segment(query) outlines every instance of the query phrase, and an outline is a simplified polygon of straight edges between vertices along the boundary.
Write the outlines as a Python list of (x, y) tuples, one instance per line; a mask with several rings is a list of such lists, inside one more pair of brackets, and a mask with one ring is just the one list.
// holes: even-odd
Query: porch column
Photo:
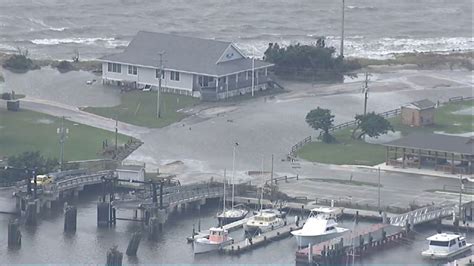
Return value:
[(418, 152), (418, 162), (419, 160), (418, 165), (418, 169), (421, 169), (421, 149), (419, 149)]
[(402, 168), (405, 168), (405, 164), (406, 154), (405, 155), (406, 150), (404, 147), (402, 150)]
[(216, 99), (219, 100), (218, 93), (219, 82), (219, 78), (217, 76), (216, 79)]
[(451, 168), (451, 173), (453, 174), (455, 173), (454, 158), (454, 153), (452, 153), (451, 156), (451, 165), (452, 163)]

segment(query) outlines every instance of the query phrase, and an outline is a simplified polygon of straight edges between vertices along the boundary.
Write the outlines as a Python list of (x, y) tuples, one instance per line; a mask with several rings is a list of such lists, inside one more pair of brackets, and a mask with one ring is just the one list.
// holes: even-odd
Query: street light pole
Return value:
[(379, 212), (381, 209), (381, 205), (380, 190), (380, 180), (381, 176), (380, 167), (378, 167), (378, 208)]
[(458, 215), (459, 219), (459, 223), (461, 221), (462, 217), (462, 192), (464, 184), (463, 183), (462, 174), (460, 174), (460, 184), (459, 201), (459, 217)]
[(341, 36), (340, 53), (340, 57), (343, 58), (344, 56), (344, 39), (345, 15), (345, 0), (342, 0), (342, 15)]
[(118, 149), (118, 114), (116, 114), (115, 121), (115, 155), (117, 155)]
[(163, 56), (164, 52), (160, 52), (159, 54), (160, 58), (159, 75), (159, 85), (157, 93), (157, 118), (160, 118), (161, 116), (160, 98), (160, 94), (162, 85), (163, 69)]

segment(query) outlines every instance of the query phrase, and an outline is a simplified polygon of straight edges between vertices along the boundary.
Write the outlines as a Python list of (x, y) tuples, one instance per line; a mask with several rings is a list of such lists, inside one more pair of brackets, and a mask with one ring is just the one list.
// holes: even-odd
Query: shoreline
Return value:
[[(422, 70), (443, 69), (463, 69), (471, 71), (474, 70), (474, 50), (470, 51), (436, 52), (417, 52), (393, 54), (393, 58), (381, 59), (375, 59), (356, 57), (347, 57), (348, 60), (354, 60), (361, 64), (360, 70), (366, 69), (375, 70), (382, 67), (391, 67), (398, 66), (398, 67)], [(101, 73), (101, 66), (99, 61), (91, 59), (89, 59), (75, 63), (69, 60), (49, 59), (39, 59), (31, 58), (34, 64), (40, 67), (47, 67), (56, 68), (61, 61), (67, 61), (71, 63), (74, 68), (68, 71), (86, 71), (94, 73)], [(16, 53), (12, 53), (0, 52), (0, 66), (11, 56)], [(0, 71), (0, 81), (2, 76)]]

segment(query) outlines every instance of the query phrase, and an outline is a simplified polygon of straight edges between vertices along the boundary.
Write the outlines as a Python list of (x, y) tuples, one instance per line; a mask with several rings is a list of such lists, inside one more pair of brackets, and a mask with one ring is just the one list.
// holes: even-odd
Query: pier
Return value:
[(295, 254), (296, 265), (311, 265), (344, 264), (355, 259), (355, 257), (360, 257), (377, 251), (377, 250), (402, 243), (408, 235), (409, 231), (401, 227), (384, 224), (376, 224), (361, 231), (348, 232), (341, 237), (324, 242), (298, 250)]
[(232, 255), (238, 255), (243, 253), (254, 249), (258, 247), (263, 246), (273, 241), (288, 237), (290, 236), (292, 231), (302, 228), (297, 226), (293, 223), (289, 223), (284, 226), (268, 232), (262, 233), (258, 235), (254, 236), (250, 239), (245, 237), (245, 239), (224, 247), (221, 251), (225, 254)]

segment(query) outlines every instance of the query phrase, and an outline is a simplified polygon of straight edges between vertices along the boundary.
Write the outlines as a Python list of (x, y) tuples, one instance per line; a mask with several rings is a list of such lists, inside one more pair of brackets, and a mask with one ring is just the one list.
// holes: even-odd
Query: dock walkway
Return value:
[(265, 245), (275, 240), (281, 239), (290, 236), (290, 232), (294, 230), (300, 229), (302, 227), (298, 227), (293, 223), (286, 224), (287, 225), (277, 229), (267, 232), (261, 234), (253, 237), (251, 242), (247, 238), (241, 241), (236, 242), (223, 248), (221, 251), (225, 254), (233, 255), (237, 255), (254, 249), (261, 246)]

